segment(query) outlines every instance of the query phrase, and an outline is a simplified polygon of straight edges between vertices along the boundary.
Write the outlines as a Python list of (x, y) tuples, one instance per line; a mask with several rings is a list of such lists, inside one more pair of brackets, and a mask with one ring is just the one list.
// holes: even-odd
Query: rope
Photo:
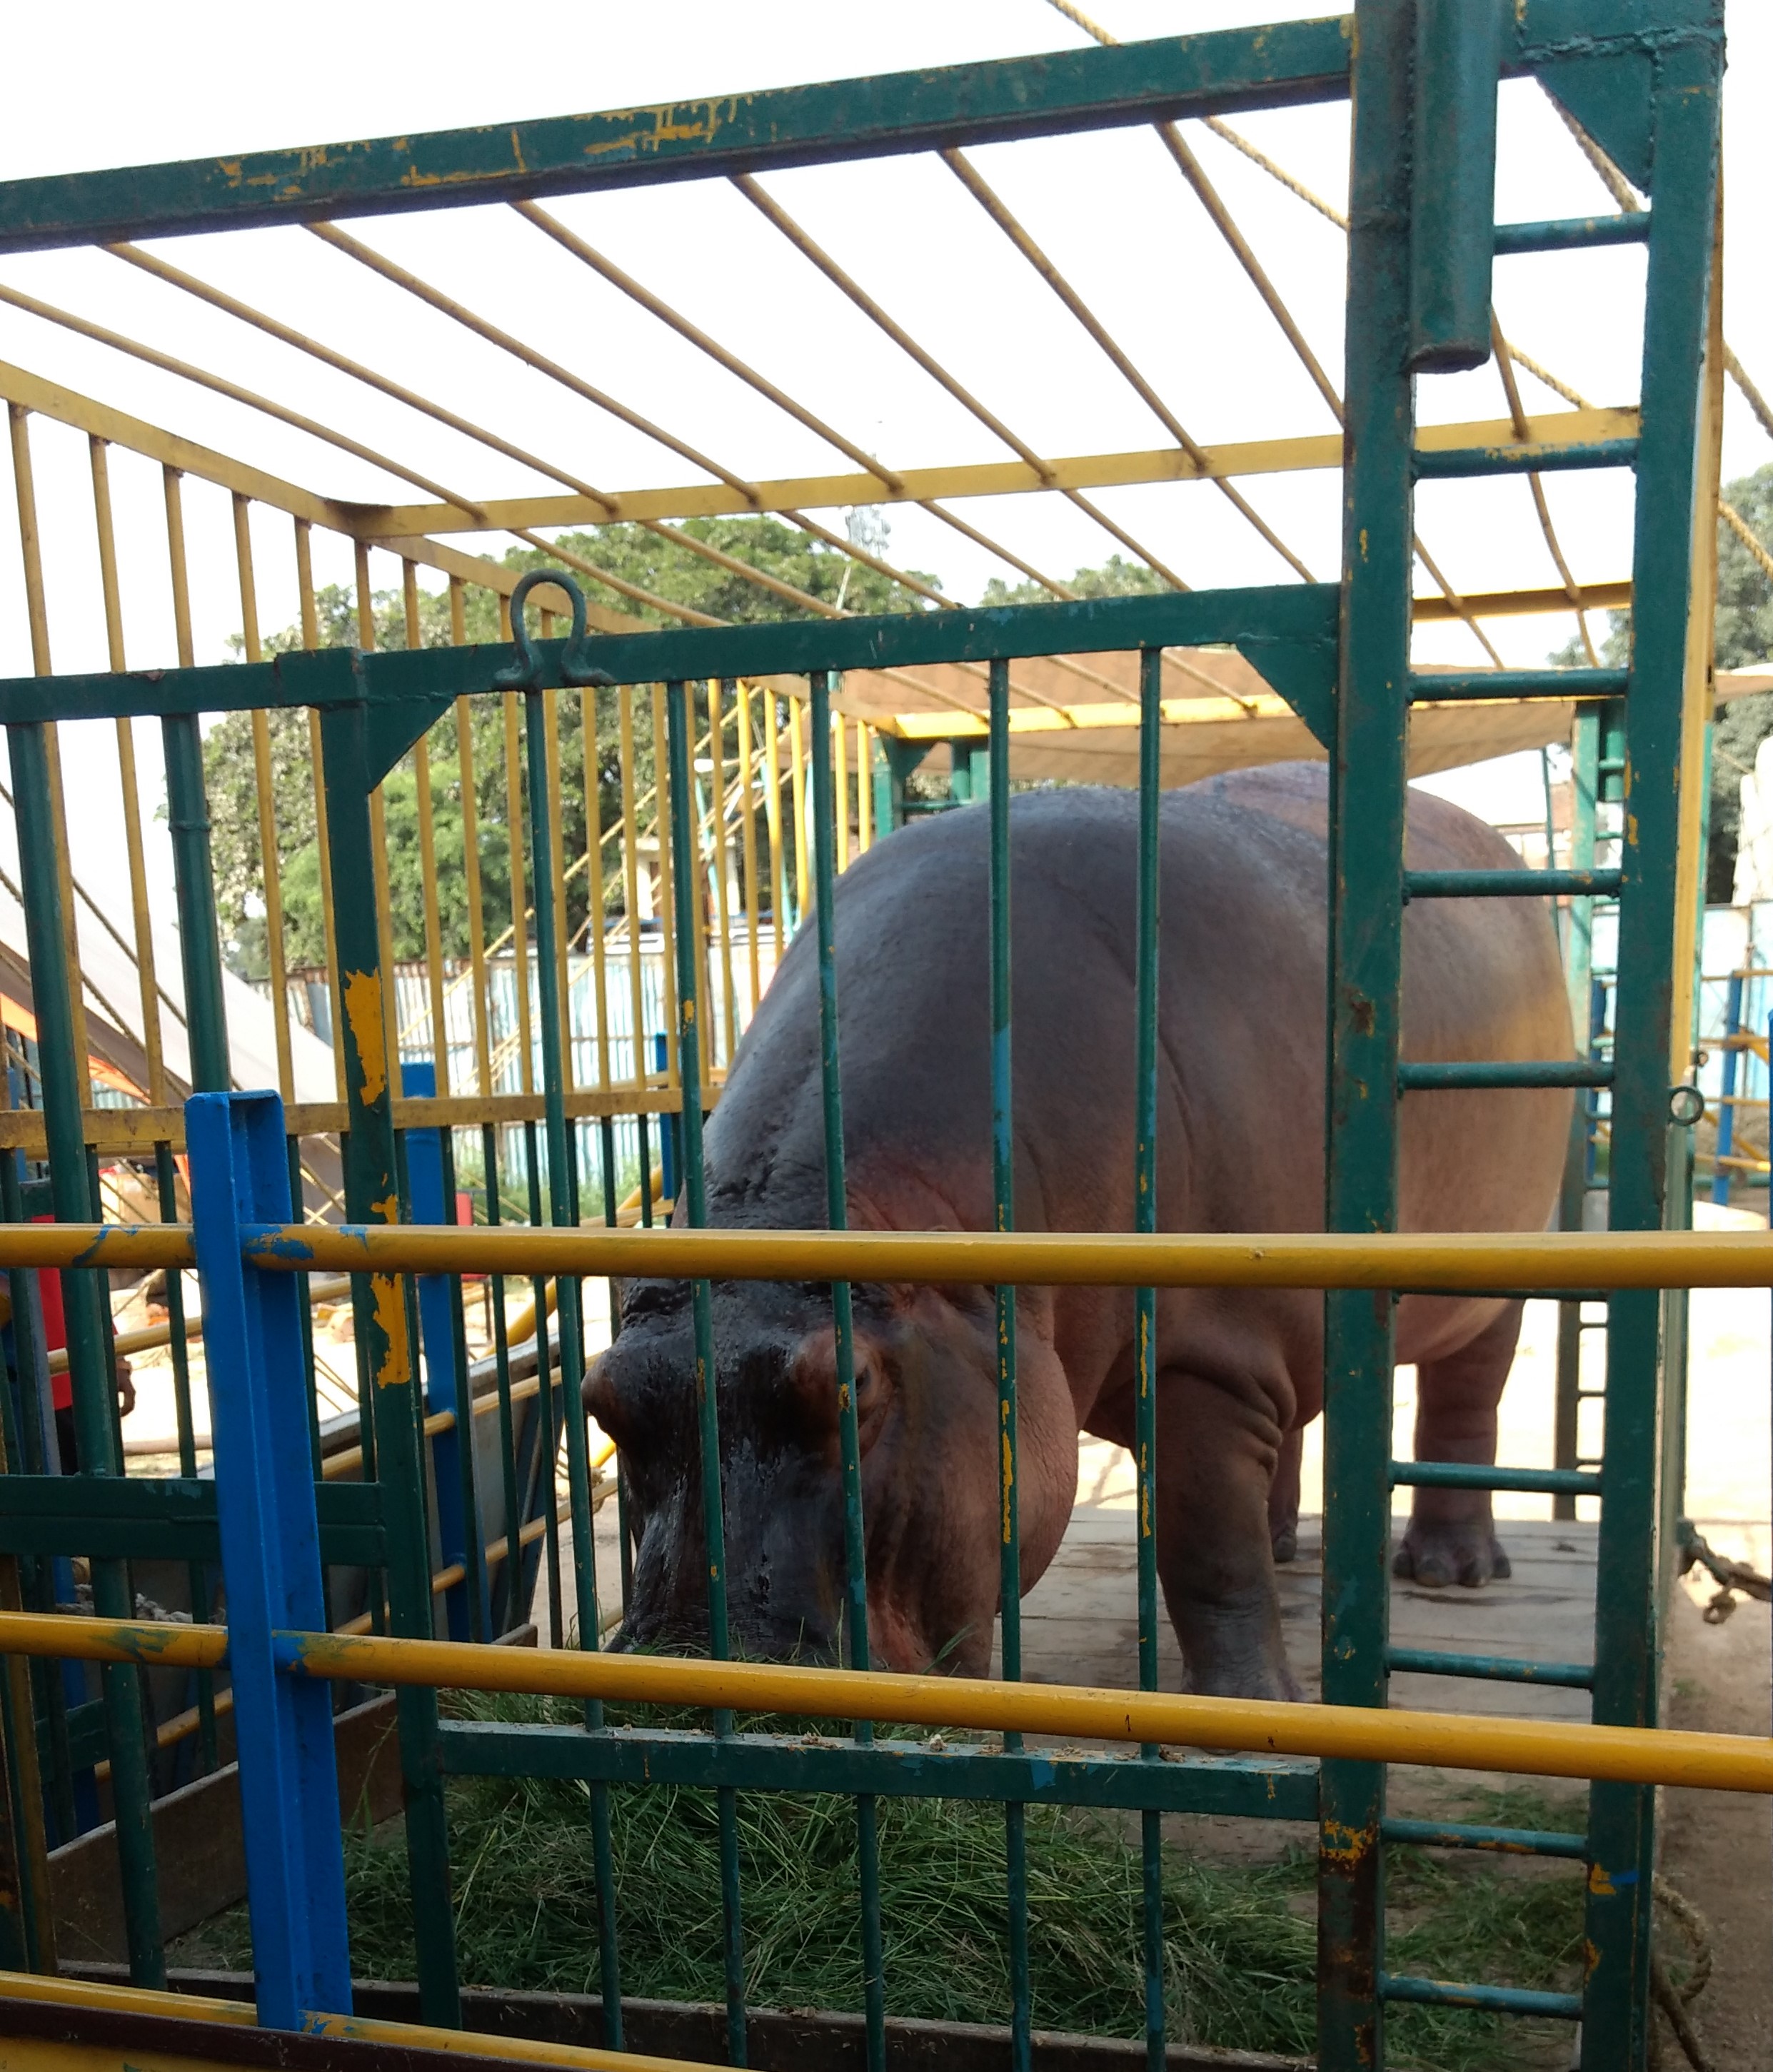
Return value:
[(1773, 1581), (1746, 1564), (1716, 1554), (1701, 1534), (1685, 1526), (1680, 1573), (1684, 1576), (1695, 1566), (1701, 1566), (1720, 1586), (1701, 1615), (1708, 1624), (1722, 1625), (1735, 1609), (1736, 1593), (1739, 1592), (1758, 1602), (1773, 1602)]
[[(1673, 1920), (1686, 1942), (1691, 1963), (1685, 1975), (1677, 1983), (1672, 1979), (1660, 1949), (1652, 1948), (1651, 1984), (1652, 1998), (1665, 2017), (1693, 2072), (1717, 2072), (1716, 2062), (1709, 2057), (1689, 2010), (1708, 1984), (1713, 1969), (1713, 1956), (1709, 1926), (1698, 1909), (1659, 1873), (1653, 1881), (1653, 1901), (1666, 1918)], [(1652, 2020), (1648, 2039), (1649, 2072), (1662, 2072), (1661, 2037)]]

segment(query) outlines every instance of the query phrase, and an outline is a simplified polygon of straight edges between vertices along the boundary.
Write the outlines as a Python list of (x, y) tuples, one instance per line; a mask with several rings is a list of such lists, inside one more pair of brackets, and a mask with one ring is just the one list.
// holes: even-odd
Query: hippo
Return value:
[[(1304, 763), (1228, 773), (1165, 794), (1161, 803), (1158, 1227), (1166, 1231), (1304, 1232), (1323, 1228), (1327, 773)], [(848, 1215), (853, 1229), (979, 1231), (993, 1228), (987, 807), (928, 816), (873, 846), (837, 882), (836, 924)], [(1274, 1563), (1293, 1551), (1302, 1430), (1323, 1407), (1324, 1297), (1318, 1291), (1161, 1290), (1158, 1300), (1157, 1563), (1191, 1690), (1260, 1698), (1298, 1696), (1282, 1643)], [(1082, 786), (1016, 796), (1010, 804), (1015, 1225), (1022, 1231), (1127, 1231), (1133, 1227), (1136, 796)], [(853, 1295), (872, 1659), (898, 1670), (987, 1673), (1001, 1587), (994, 1292), (985, 1286), (856, 1285)], [(832, 1301), (829, 1286), (732, 1283), (712, 1291), (730, 1614), (734, 1646), (753, 1655), (829, 1659), (842, 1647), (843, 1523)], [(638, 1279), (622, 1286), (619, 1336), (587, 1371), (583, 1403), (621, 1452), (638, 1545), (619, 1646), (693, 1646), (708, 1639), (689, 1286)], [(1403, 1053), (1419, 1060), (1569, 1059), (1572, 1026), (1548, 902), (1524, 897), (1415, 902), (1404, 916)], [(825, 1227), (817, 944), (806, 929), (788, 950), (740, 1046), (705, 1137), (708, 1220), (714, 1227)], [(1017, 1300), (1022, 1590), (1032, 1587), (1058, 1549), (1075, 1501), (1080, 1434), (1133, 1441), (1134, 1296), (1129, 1289), (1024, 1288)], [(1567, 1090), (1417, 1092), (1401, 1106), (1399, 1223), (1404, 1231), (1545, 1229), (1554, 1211), (1569, 1134)], [(1419, 1370), (1418, 1458), (1489, 1464), (1521, 1315), (1518, 1300), (1408, 1295), (1397, 1305), (1397, 1359)], [(1509, 1573), (1486, 1491), (1420, 1489), (1393, 1565), (1421, 1585), (1479, 1585)], [(1412, 869), (1520, 867), (1501, 836), (1452, 804), (1412, 789), (1406, 850)]]

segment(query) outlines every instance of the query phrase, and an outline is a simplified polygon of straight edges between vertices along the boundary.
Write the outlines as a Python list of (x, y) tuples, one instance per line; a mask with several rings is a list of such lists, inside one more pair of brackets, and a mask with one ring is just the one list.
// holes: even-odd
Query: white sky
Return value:
[[(282, 10), (176, 0), (153, 10), (95, 0), (80, 14), (78, 64), (58, 10), (21, 10), (8, 23), (9, 109), (0, 134), (0, 178), (451, 126), (1062, 47), (1085, 39), (1042, 0), (907, 0), (879, 9), (781, 0), (760, 10), (696, 0), (556, 10), (541, 30), (449, 0), (415, 10), (376, 0)], [(1330, 414), (1154, 137), (1140, 130), (985, 149), (974, 159), (1203, 442), (1331, 430)], [(1051, 454), (1162, 444), (1163, 432), (939, 160), (920, 157), (771, 175), (765, 184), (891, 310), (1030, 443)], [(995, 438), (898, 353), (722, 182), (572, 199), (552, 206), (582, 234), (889, 464), (1002, 458)], [(502, 208), (352, 224), (357, 233), (743, 473), (775, 476), (849, 466)], [(603, 485), (619, 489), (696, 479), (689, 466), (294, 229), (162, 243), (163, 255)], [(0, 279), (283, 399), (473, 495), (549, 487), (526, 471), (97, 253), (0, 259)], [(10, 310), (0, 310), (0, 356), (327, 493), (379, 502), (423, 495), (332, 448)], [(1643, 253), (1637, 249), (1499, 263), (1495, 294), (1506, 332), (1598, 401), (1635, 397)], [(1196, 124), (1189, 135), (1333, 379), (1340, 380), (1343, 241), (1339, 232)], [(1726, 191), (1736, 197), (1725, 327), (1751, 372), (1773, 393), (1773, 291), (1754, 238), (1773, 9), (1737, 0), (1726, 109)], [(39, 418), (33, 432), (56, 668), (105, 666), (84, 440)], [(1458, 586), (1469, 592), (1554, 581), (1523, 483), (1427, 484), (1419, 528)], [(1101, 491), (1101, 504), (1196, 585), (1285, 579), (1286, 569), (1213, 491), (1203, 484)], [(1602, 209), (1608, 200), (1536, 87), (1502, 89), (1497, 214), (1504, 220)], [(131, 664), (173, 659), (158, 469), (121, 451), (112, 458)], [(1629, 475), (1553, 476), (1547, 489), (1574, 573), (1592, 581), (1629, 572)], [(225, 495), (190, 481), (187, 500), (199, 660), (217, 660), (241, 619)], [(1113, 541), (1056, 497), (964, 504), (965, 515), (1060, 578), (1116, 550)], [(1237, 126), (1335, 202), (1346, 196), (1346, 106), (1239, 117)], [(1245, 491), (1320, 576), (1335, 572), (1338, 482), (1328, 473), (1261, 478)], [(894, 511), (890, 555), (971, 600), (999, 565), (920, 512)], [(1099, 0), (1105, 24), (1126, 39), (1269, 18), (1272, 0)], [(262, 511), (254, 522), (262, 626), (296, 616), (288, 520)], [(0, 495), (0, 676), (30, 667), (10, 495)], [(116, 814), (107, 755), (93, 757), (75, 832), (99, 878), (113, 875)], [(1420, 415), (1446, 420), (1504, 414), (1495, 370), (1422, 384)], [(1532, 664), (1569, 635), (1568, 620), (1491, 622), (1506, 660)], [(1724, 426), (1726, 477), (1773, 458), (1734, 390)], [(1475, 660), (1469, 634), (1454, 626), (1424, 632), (1428, 659)], [(315, 534), (317, 580), (349, 582), (344, 543)], [(1529, 409), (1563, 406), (1524, 376)]]

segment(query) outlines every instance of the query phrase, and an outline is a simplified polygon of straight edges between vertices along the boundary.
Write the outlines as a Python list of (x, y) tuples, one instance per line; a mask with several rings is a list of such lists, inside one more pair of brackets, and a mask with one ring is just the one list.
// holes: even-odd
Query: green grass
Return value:
[[(567, 1782), (467, 1779), (450, 1786), (459, 1957), (463, 1982), (566, 1994), (600, 1990), (586, 1787)], [(1165, 1992), (1172, 2039), (1303, 2055), (1313, 2048), (1314, 1959), (1314, 1860), (1302, 1852), (1246, 1867), (1216, 1864), (1171, 1845), (1165, 1870)], [(892, 2015), (970, 2022), (1004, 2021), (1009, 2007), (1002, 1810), (992, 1804), (884, 1798), (878, 1802), (888, 2010)], [(755, 2005), (860, 2011), (860, 1963), (854, 1803), (840, 1796), (741, 1794), (738, 1803), (748, 1997)], [(1027, 1811), (1031, 1965), (1037, 2026), (1132, 2038), (1143, 2034), (1140, 1864), (1135, 1828), (1107, 1817), (1038, 1806)], [(1569, 1989), (1576, 1981), (1582, 1924), (1581, 1868), (1396, 1848), (1390, 1852), (1390, 1969), (1448, 1978)], [(724, 2000), (717, 1824), (713, 1794), (657, 1786), (612, 1792), (623, 1993), (702, 2003)], [(405, 1855), (397, 1823), (351, 1843), (347, 1864), (354, 1972), (397, 1980), (414, 1975)], [(1390, 2016), (1392, 2062), (1464, 2072), (1524, 2064), (1523, 2025), (1460, 2010), (1397, 2008)], [(1517, 1790), (1475, 1794), (1467, 1816), (1495, 1823), (1565, 1827), (1560, 1811)], [(545, 1700), (455, 1699), (463, 1712), (509, 1720), (571, 1720), (573, 1708)], [(242, 1910), (204, 1930), (207, 1950), (237, 1964), (249, 1960)]]

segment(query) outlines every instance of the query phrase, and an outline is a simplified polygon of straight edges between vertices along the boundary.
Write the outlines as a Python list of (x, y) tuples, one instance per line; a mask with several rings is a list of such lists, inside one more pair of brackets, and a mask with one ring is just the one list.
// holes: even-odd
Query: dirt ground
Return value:
[[(1664, 1876), (1699, 1909), (1711, 1927), (1715, 1965), (1710, 1982), (1694, 2008), (1697, 2025), (1716, 2072), (1763, 2072), (1773, 2061), (1773, 1809), (1766, 1799), (1673, 1790), (1665, 1794), (1663, 1822)], [(1682, 1589), (1673, 1594), (1666, 1636), (1669, 1683), (1668, 1724), (1675, 1728), (1765, 1736), (1773, 1707), (1768, 1607), (1738, 1601), (1735, 1613), (1720, 1626), (1705, 1625), (1693, 1595)], [(1665, 2033), (1664, 2065), (1676, 2067), (1685, 2062)]]

